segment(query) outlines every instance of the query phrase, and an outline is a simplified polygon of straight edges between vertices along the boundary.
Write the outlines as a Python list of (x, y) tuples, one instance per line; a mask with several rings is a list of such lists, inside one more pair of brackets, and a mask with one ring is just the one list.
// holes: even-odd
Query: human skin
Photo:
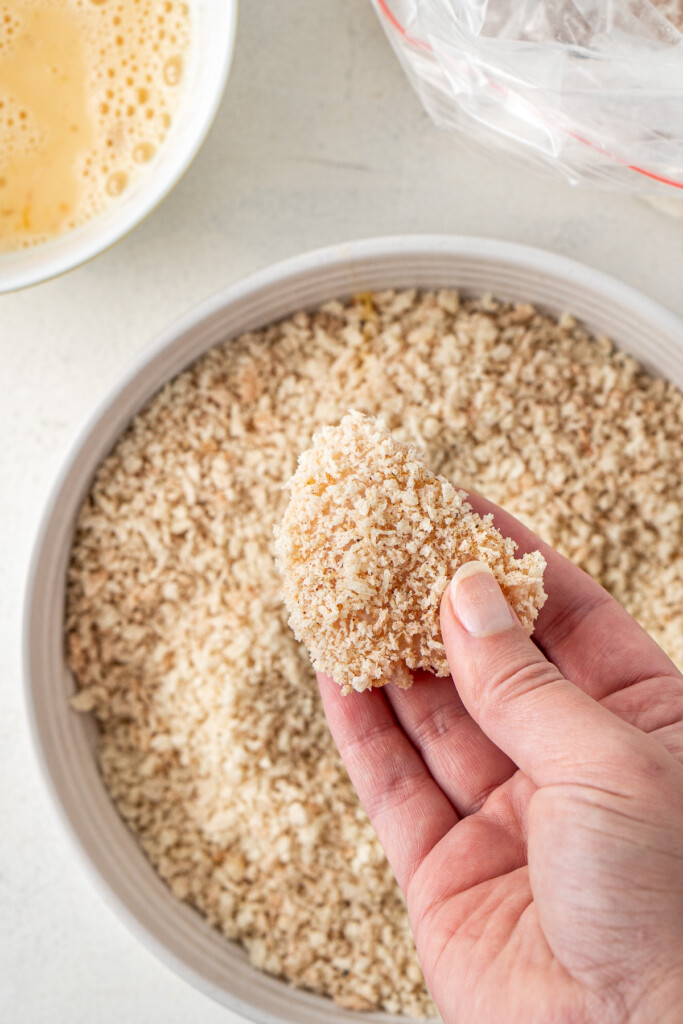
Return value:
[(385, 688), (343, 697), (332, 679), (319, 675), (325, 711), (340, 753), (405, 895), (420, 962), (432, 996), (446, 1024), (676, 1024), (683, 1021), (683, 677), (657, 645), (600, 586), (503, 511), (472, 495), (469, 500), (481, 514), (492, 510), (497, 528), (517, 540), (522, 552), (539, 548), (548, 560), (545, 581), (548, 598), (531, 641), (509, 609), (494, 578), (475, 563), (460, 571), (442, 599), (441, 623), (452, 679), (437, 679), (420, 672), (412, 689)]

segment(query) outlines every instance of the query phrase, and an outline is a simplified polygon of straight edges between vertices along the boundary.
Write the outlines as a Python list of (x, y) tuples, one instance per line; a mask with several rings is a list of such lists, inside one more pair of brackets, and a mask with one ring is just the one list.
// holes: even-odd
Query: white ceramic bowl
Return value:
[(95, 723), (67, 706), (75, 685), (65, 665), (62, 630), (66, 570), (75, 518), (95, 469), (137, 411), (158, 388), (214, 344), (328, 299), (371, 289), (418, 286), (454, 286), (468, 293), (492, 292), (503, 299), (528, 300), (556, 313), (569, 309), (597, 333), (606, 333), (651, 369), (683, 386), (683, 321), (631, 289), (602, 274), (549, 253), (491, 240), (417, 235), (344, 244), (296, 258), (259, 273), (219, 294), (170, 327), (121, 379), (93, 415), (75, 443), (49, 501), (35, 549), (25, 605), (25, 672), (28, 701), (37, 749), (50, 789), (86, 866), (109, 902), (141, 940), (189, 981), (225, 1005), (262, 1024), (337, 1024), (352, 1020), (399, 1020), (387, 1015), (360, 1015), (339, 1009), (323, 998), (287, 987), (283, 982), (254, 971), (243, 951), (210, 928), (199, 914), (175, 900), (152, 868), (113, 806), (95, 765)]
[(34, 247), (0, 254), (0, 293), (11, 291), (57, 276), (90, 259), (111, 246), (129, 232), (159, 204), (186, 170), (200, 147), (212, 123), (222, 96), (232, 59), (236, 28), (237, 0), (191, 0), (192, 32), (183, 96), (173, 125), (153, 163), (125, 193), (106, 210), (79, 228)]

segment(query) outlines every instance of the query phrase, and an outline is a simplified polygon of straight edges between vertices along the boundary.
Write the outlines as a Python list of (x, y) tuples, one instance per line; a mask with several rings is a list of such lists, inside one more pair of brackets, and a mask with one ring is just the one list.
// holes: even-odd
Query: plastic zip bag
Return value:
[[(661, 9), (646, 0), (456, 0), (373, 0), (387, 35), (426, 110), (438, 125), (459, 130), (485, 143), (498, 143), (533, 162), (561, 173), (569, 182), (637, 193), (683, 197), (683, 36), (673, 19), (683, 28), (683, 0), (658, 0)], [(668, 2), (672, 21), (661, 13)]]

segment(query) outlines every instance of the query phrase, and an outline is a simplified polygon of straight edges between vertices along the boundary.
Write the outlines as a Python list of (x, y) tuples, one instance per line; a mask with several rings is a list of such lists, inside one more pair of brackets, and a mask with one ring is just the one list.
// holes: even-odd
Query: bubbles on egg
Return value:
[(151, 143), (143, 142), (137, 145), (133, 151), (133, 158), (136, 163), (147, 163), (153, 158), (156, 153), (156, 148)]
[(171, 57), (164, 63), (163, 70), (164, 81), (170, 86), (175, 86), (181, 81), (183, 70), (183, 62), (181, 57), (176, 54)]
[(126, 187), (129, 179), (127, 173), (123, 171), (118, 171), (109, 176), (106, 183), (106, 190), (108, 194), (113, 197), (120, 195)]
[[(176, 0), (59, 0), (60, 6), (72, 10), (78, 21), (78, 30), (88, 53), (90, 104), (93, 140), (75, 160), (74, 171), (81, 185), (79, 203), (69, 212), (67, 228), (77, 227), (98, 214), (148, 169), (164, 143), (181, 98), (191, 23), (189, 6)], [(14, 153), (40, 150), (45, 127), (34, 123), (30, 111), (0, 89), (0, 178), (5, 178)], [(11, 0), (0, 0), (0, 61), (12, 48), (21, 26), (21, 5)], [(64, 71), (55, 60), (45, 71), (51, 71), (57, 89)], [(41, 240), (36, 235), (29, 243)]]
[(19, 14), (10, 3), (0, 3), (0, 59), (6, 54), (11, 52), (18, 33), (21, 27), (21, 19)]
[(0, 137), (2, 141), (0, 152), (0, 172), (4, 178), (7, 172), (3, 166), (9, 163), (10, 159), (17, 156), (30, 154), (38, 151), (43, 134), (28, 110), (23, 107), (12, 95), (0, 91)]
[[(130, 187), (131, 181), (153, 161), (170, 129), (178, 102), (179, 87), (184, 78), (185, 59), (190, 33), (190, 11), (188, 5), (172, 0), (74, 0), (84, 6), (98, 7), (105, 17), (90, 19), (94, 23), (92, 46), (109, 60), (95, 62), (95, 84), (99, 102), (95, 106), (98, 143), (92, 154), (92, 168), (101, 168), (98, 175), (89, 168), (87, 178), (94, 202), (110, 201)], [(115, 154), (114, 168), (106, 157)]]

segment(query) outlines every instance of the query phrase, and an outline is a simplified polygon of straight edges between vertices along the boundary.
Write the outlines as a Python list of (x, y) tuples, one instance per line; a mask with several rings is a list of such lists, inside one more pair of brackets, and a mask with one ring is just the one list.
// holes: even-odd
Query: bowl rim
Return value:
[[(46, 541), (70, 476), (82, 459), (90, 460), (89, 480), (102, 459), (83, 452), (96, 428), (111, 413), (118, 399), (162, 353), (210, 318), (244, 298), (275, 285), (290, 283), (316, 269), (353, 267), (354, 262), (369, 258), (453, 256), (504, 263), (532, 273), (542, 273), (618, 302), (625, 310), (647, 319), (654, 329), (675, 339), (683, 354), (683, 320), (650, 298), (609, 275), (578, 262), (541, 249), (510, 242), (471, 236), (421, 234), (377, 237), (336, 244), (303, 253), (258, 270), (214, 294), (172, 321), (136, 356), (95, 405), (68, 446), (49, 493), (34, 540), (24, 592), (22, 614), (22, 670), (25, 705), (33, 749), (44, 784), (64, 830), (98, 892), (137, 939), (195, 988), (247, 1019), (268, 1024), (287, 1024), (288, 1018), (274, 1016), (250, 1006), (181, 959), (146, 927), (102, 873), (88, 850), (82, 824), (68, 811), (54, 777), (45, 747), (35, 688), (32, 651), (40, 634), (35, 621), (41, 563), (46, 556)], [(117, 428), (116, 438), (146, 401), (180, 370), (176, 371), (142, 395), (132, 413), (127, 413)], [(212, 341), (199, 351), (190, 354), (183, 366), (188, 366), (216, 343)], [(363, 1014), (367, 1021), (395, 1019), (386, 1013)], [(349, 1020), (358, 1019), (355, 1014), (349, 1014)]]
[[(220, 59), (216, 65), (216, 71), (209, 100), (194, 115), (183, 147), (179, 148), (175, 157), (169, 156), (167, 164), (156, 180), (161, 183), (153, 187), (154, 175), (150, 176), (149, 187), (142, 183), (139, 191), (128, 207), (123, 206), (120, 215), (104, 230), (87, 235), (81, 242), (75, 235), (80, 229), (65, 232), (35, 246), (0, 254), (7, 260), (0, 262), (0, 295), (14, 292), (57, 278), (90, 261), (111, 248), (128, 235), (157, 209), (184, 175), (202, 147), (212, 125), (223, 97), (233, 61), (237, 28), (238, 0), (218, 0), (224, 31)], [(43, 258), (26, 265), (13, 266), (12, 257), (16, 252), (25, 255), (40, 254), (44, 246), (47, 250)], [(103, 211), (84, 224), (83, 229), (95, 225), (107, 211)]]

